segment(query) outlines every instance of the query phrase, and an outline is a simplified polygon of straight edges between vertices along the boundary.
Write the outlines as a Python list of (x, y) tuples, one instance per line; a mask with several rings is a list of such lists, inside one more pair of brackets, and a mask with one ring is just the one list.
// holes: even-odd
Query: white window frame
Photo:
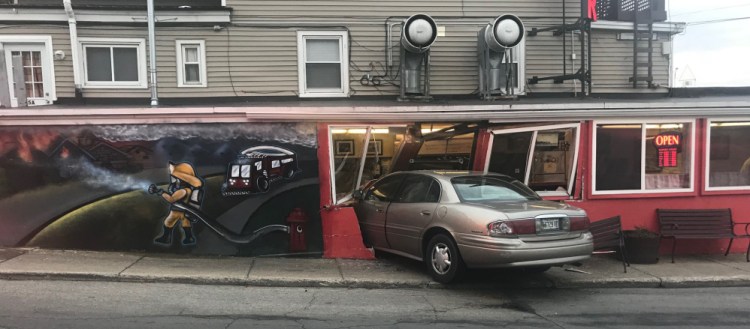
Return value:
[[(205, 40), (175, 40), (176, 55), (177, 75), (177, 87), (207, 87), (205, 44)], [(184, 80), (186, 75), (185, 70), (185, 60), (184, 56), (185, 52), (183, 48), (187, 46), (195, 46), (198, 50), (198, 63), (188, 63), (191, 64), (198, 64), (199, 68), (200, 80), (197, 82), (188, 82)]]
[(494, 140), (496, 134), (508, 134), (524, 132), (533, 132), (530, 144), (532, 148), (529, 152), (526, 165), (525, 176), (523, 183), (528, 186), (534, 154), (533, 148), (536, 144), (537, 135), (541, 131), (574, 128), (575, 132), (574, 138), (575, 142), (575, 146), (573, 150), (573, 158), (572, 167), (568, 179), (567, 193), (555, 191), (534, 191), (539, 195), (545, 197), (568, 196), (572, 195), (572, 191), (575, 183), (575, 176), (577, 171), (578, 157), (580, 145), (580, 139), (581, 123), (576, 123), (553, 125), (546, 125), (534, 126), (506, 129), (495, 129), (490, 131), (492, 135), (488, 144), (487, 152), (485, 157), (484, 174), (488, 174)]
[[(297, 31), (297, 44), (299, 88), (299, 97), (349, 97), (349, 55), (348, 51), (349, 47), (348, 35), (348, 31)], [(306, 52), (305, 41), (308, 39), (335, 39), (339, 41), (340, 60), (341, 70), (341, 88), (334, 89), (314, 88), (308, 89), (306, 85)]]
[[(97, 88), (108, 89), (117, 88), (144, 89), (148, 87), (147, 74), (147, 66), (145, 46), (145, 39), (139, 38), (79, 38), (79, 53), (82, 59), (81, 72), (83, 79), (83, 88)], [(128, 47), (137, 49), (138, 81), (88, 81), (88, 65), (86, 57), (86, 48), (90, 46), (93, 47)], [(114, 74), (114, 68), (112, 68), (112, 74)], [(111, 64), (114, 65), (114, 60)]]
[(8, 107), (19, 107), (18, 100), (15, 96), (13, 85), (10, 81), (12, 81), (12, 51), (23, 51), (24, 47), (35, 46), (42, 46), (43, 50), (41, 51), (42, 71), (46, 97), (33, 99), (29, 105), (47, 105), (57, 100), (56, 91), (53, 49), (53, 45), (51, 36), (45, 35), (0, 35), (0, 43), (5, 53), (6, 71), (9, 78), (7, 87), (11, 96), (11, 103)]
[[(592, 195), (614, 195), (637, 194), (655, 194), (695, 192), (695, 175), (696, 169), (695, 165), (696, 133), (696, 120), (692, 118), (674, 118), (672, 119), (646, 119), (624, 120), (601, 120), (592, 122), (592, 141), (591, 158), (592, 162), (591, 171), (591, 178)], [(599, 191), (596, 186), (597, 176), (597, 140), (598, 136), (596, 131), (599, 124), (609, 125), (613, 124), (634, 125), (641, 125), (641, 146), (640, 189), (624, 190), (613, 190)], [(691, 124), (689, 131), (690, 135), (689, 159), (690, 163), (689, 176), (689, 188), (658, 189), (646, 189), (646, 146), (645, 148), (647, 124), (681, 124)]]
[[(364, 132), (363, 139), (364, 137), (363, 150), (367, 150), (369, 144), (372, 139), (372, 134), (379, 133), (375, 130), (385, 127), (406, 127), (408, 124), (382, 124), (364, 125), (360, 124), (346, 125), (345, 124), (328, 126), (329, 155), (331, 191), (331, 199), (334, 205), (342, 204), (352, 199), (352, 195), (349, 194), (337, 200), (336, 182), (335, 147), (333, 140), (334, 130), (363, 130)], [(362, 151), (360, 155), (356, 156), (360, 160), (357, 178), (357, 186), (360, 186), (363, 182), (361, 181), (365, 165), (365, 162), (368, 155), (367, 152)], [(355, 157), (354, 152), (351, 156)]]
[(704, 187), (705, 191), (750, 191), (750, 185), (730, 186), (710, 187), (709, 183), (710, 177), (710, 168), (711, 150), (710, 146), (711, 136), (711, 124), (716, 121), (721, 122), (750, 122), (750, 117), (746, 118), (726, 118), (706, 119), (706, 129), (705, 150), (705, 157)]

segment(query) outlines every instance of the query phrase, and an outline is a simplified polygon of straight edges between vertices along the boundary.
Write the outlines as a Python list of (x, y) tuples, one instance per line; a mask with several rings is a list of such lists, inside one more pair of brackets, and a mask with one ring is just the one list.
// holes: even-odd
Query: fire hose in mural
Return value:
[(276, 231), (281, 231), (289, 234), (289, 226), (277, 224), (265, 226), (247, 235), (236, 234), (232, 232), (212, 218), (201, 212), (201, 211), (182, 204), (174, 204), (174, 208), (185, 213), (187, 218), (193, 223), (200, 221), (222, 237), (231, 242), (238, 243), (249, 243), (266, 234)]

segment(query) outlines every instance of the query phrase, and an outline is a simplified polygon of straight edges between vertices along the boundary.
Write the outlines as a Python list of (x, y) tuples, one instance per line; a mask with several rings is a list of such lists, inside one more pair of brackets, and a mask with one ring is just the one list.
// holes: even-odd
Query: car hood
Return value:
[(533, 217), (546, 214), (562, 214), (570, 216), (584, 216), (587, 214), (582, 209), (559, 202), (549, 201), (497, 201), (495, 202), (469, 203), (469, 204), (481, 207), (490, 208), (503, 213), (510, 219), (527, 218)]

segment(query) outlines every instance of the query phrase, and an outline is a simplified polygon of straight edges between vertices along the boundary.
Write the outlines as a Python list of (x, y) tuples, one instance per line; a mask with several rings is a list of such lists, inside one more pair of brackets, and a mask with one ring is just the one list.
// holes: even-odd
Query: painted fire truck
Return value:
[(245, 150), (240, 153), (235, 160), (228, 165), (226, 180), (222, 186), (221, 191), (223, 196), (247, 195), (252, 193), (267, 192), (271, 183), (280, 179), (291, 179), (299, 170), (298, 164), (296, 156), (293, 152), (283, 148), (271, 146), (257, 146)]

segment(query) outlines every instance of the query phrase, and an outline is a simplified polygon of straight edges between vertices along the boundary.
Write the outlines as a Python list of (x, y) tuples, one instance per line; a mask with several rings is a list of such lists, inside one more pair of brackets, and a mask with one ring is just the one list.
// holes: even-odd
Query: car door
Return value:
[(389, 248), (385, 234), (385, 227), (386, 213), (390, 203), (397, 192), (403, 180), (404, 175), (398, 174), (389, 176), (375, 183), (366, 192), (356, 208), (357, 214), (361, 229), (364, 233), (364, 238), (366, 243), (375, 247), (385, 248)]
[(391, 249), (401, 251), (421, 258), (420, 238), (426, 226), (431, 222), (440, 198), (440, 185), (435, 179), (426, 175), (412, 174), (405, 179), (398, 194), (387, 210), (386, 225), (386, 236)]

